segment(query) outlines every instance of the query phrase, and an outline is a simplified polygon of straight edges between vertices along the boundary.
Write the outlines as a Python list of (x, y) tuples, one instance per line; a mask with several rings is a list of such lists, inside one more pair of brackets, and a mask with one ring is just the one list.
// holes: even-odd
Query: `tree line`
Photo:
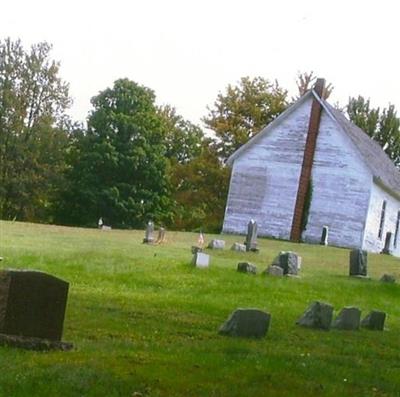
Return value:
[[(119, 79), (92, 98), (86, 125), (76, 123), (67, 116), (67, 111), (72, 102), (69, 93), (69, 86), (60, 76), (60, 64), (51, 59), (51, 46), (46, 42), (35, 44), (27, 51), (19, 40), (4, 39), (0, 44), (0, 218), (5, 219), (94, 227), (101, 216), (106, 224), (121, 228), (141, 228), (149, 219), (173, 229), (219, 231), (222, 223), (229, 181), (229, 170), (224, 163), (231, 154), (287, 108), (292, 102), (311, 88), (315, 80), (314, 73), (299, 73), (297, 78), (298, 96), (290, 99), (287, 90), (277, 82), (261, 77), (244, 77), (220, 93), (203, 118), (203, 128), (186, 120), (171, 105), (157, 106), (154, 90), (127, 79)], [(345, 110), (349, 118), (380, 144), (396, 165), (400, 165), (400, 119), (393, 104), (383, 109), (371, 107), (369, 99), (359, 96), (350, 98)], [(328, 95), (334, 87), (328, 85)], [(211, 130), (213, 134), (206, 134), (205, 129)]]

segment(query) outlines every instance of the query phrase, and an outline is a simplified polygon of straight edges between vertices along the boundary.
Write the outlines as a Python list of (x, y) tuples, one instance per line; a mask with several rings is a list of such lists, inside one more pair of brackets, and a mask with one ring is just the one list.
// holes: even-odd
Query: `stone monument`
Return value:
[(246, 251), (253, 251), (257, 252), (258, 251), (257, 244), (257, 235), (258, 227), (256, 222), (252, 218), (248, 224), (248, 229), (246, 239), (244, 244), (246, 245)]
[(154, 229), (154, 223), (151, 221), (149, 221), (146, 227), (145, 236), (144, 240), (143, 238), (143, 243), (147, 244), (151, 244), (154, 243), (154, 235), (153, 237)]

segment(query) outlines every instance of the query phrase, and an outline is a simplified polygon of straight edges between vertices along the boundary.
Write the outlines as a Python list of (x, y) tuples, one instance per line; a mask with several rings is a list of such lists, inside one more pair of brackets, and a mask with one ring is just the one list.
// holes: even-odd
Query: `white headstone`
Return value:
[(210, 256), (207, 254), (200, 252), (198, 252), (193, 255), (192, 264), (197, 267), (202, 268), (207, 268), (209, 265), (210, 260)]

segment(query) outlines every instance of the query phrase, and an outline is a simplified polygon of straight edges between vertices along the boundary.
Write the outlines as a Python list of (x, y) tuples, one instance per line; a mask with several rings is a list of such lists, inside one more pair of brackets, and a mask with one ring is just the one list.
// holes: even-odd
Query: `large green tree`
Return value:
[(158, 107), (158, 113), (161, 120), (161, 130), (163, 135), (163, 139), (166, 149), (165, 155), (173, 163), (186, 163), (188, 162), (200, 154), (202, 142), (204, 137), (204, 133), (200, 127), (183, 118), (182, 116), (178, 114), (175, 108), (169, 105)]
[(360, 96), (356, 97), (351, 97), (347, 105), (347, 112), (350, 120), (363, 130), (373, 139), (378, 142), (383, 149), (396, 165), (400, 167), (400, 119), (397, 115), (397, 112), (394, 105), (390, 105), (386, 108), (381, 109), (371, 107), (370, 100)]
[(71, 168), (68, 173), (68, 187), (63, 193), (62, 205), (59, 212), (59, 221), (63, 223), (82, 225), (94, 225), (99, 217), (103, 217), (106, 223), (119, 227), (140, 227), (149, 219), (159, 222), (167, 221), (171, 218), (169, 185), (166, 177), (167, 167), (161, 122), (154, 102), (155, 98), (154, 92), (127, 79), (121, 79), (114, 82), (113, 88), (108, 88), (92, 99), (94, 109), (89, 117), (87, 130), (77, 134), (76, 143), (70, 154), (70, 162)]
[(277, 81), (271, 82), (261, 77), (250, 78), (244, 76), (237, 85), (228, 85), (224, 93), (219, 93), (213, 107), (208, 108), (209, 113), (203, 120), (206, 126), (214, 132), (218, 140), (218, 154), (222, 159), (226, 159), (250, 138), (262, 130), (268, 124), (276, 118), (279, 114), (285, 110), (288, 104), (287, 91), (280, 86)]
[(68, 86), (59, 76), (59, 64), (50, 59), (51, 46), (45, 42), (33, 45), (29, 50), (25, 50), (20, 42), (7, 39), (0, 41), (0, 209), (0, 216), (6, 219), (13, 218), (32, 221), (50, 221), (51, 204), (62, 181), (62, 175), (65, 164), (64, 159), (64, 152), (68, 143), (66, 110), (69, 105)]

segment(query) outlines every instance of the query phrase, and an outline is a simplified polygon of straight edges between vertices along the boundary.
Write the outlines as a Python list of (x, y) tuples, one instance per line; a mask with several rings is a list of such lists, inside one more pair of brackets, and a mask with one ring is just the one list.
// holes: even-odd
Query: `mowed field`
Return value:
[[(211, 266), (207, 269), (197, 269), (191, 266), (191, 246), (197, 244), (197, 233), (167, 232), (167, 242), (159, 246), (142, 245), (143, 231), (106, 231), (6, 222), (0, 222), (0, 255), (5, 258), (0, 264), (2, 268), (36, 269), (52, 274), (69, 282), (70, 286), (63, 339), (74, 343), (75, 349), (69, 352), (33, 352), (0, 347), (0, 397), (66, 396), (70, 397), (213, 396), (400, 396), (400, 284), (391, 285), (378, 282), (382, 273), (392, 273), (400, 280), (400, 260), (389, 256), (369, 254), (369, 280), (348, 278), (348, 250), (263, 239), (259, 239), (260, 253), (237, 253), (228, 249), (235, 242), (243, 242), (243, 236), (224, 236), (228, 250), (211, 251)], [(362, 318), (373, 308), (387, 312), (385, 332), (366, 331), (320, 331), (301, 328), (294, 323), (311, 302), (319, 299), (332, 304), (336, 313), (345, 306), (358, 306), (362, 311)], [(239, 307), (259, 308), (272, 314), (271, 327), (266, 337), (259, 340), (218, 336), (218, 329), (232, 311)], [(266, 276), (241, 274), (235, 270), (239, 261), (252, 261), (262, 272), (280, 250), (294, 250), (304, 258), (300, 278), (274, 278)], [(206, 242), (217, 236), (206, 235)]]

